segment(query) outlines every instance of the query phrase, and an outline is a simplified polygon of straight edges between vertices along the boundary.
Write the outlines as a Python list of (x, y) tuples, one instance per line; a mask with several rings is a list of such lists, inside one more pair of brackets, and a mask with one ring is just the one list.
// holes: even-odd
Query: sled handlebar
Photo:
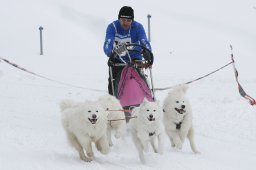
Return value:
[[(136, 66), (134, 67), (137, 68), (150, 68), (152, 65), (149, 64), (144, 62), (145, 61), (138, 60), (134, 60), (133, 62), (132, 60), (132, 65)], [(116, 63), (112, 62), (111, 65), (114, 66), (118, 66), (116, 67), (121, 66), (119, 67), (124, 66), (128, 65), (127, 64), (123, 63)]]
[[(144, 68), (151, 67), (153, 65), (154, 59), (153, 53), (147, 48), (145, 46), (138, 44), (127, 44), (123, 45), (122, 44), (121, 48), (115, 49), (110, 56), (112, 57), (117, 56), (119, 56), (121, 60), (123, 58), (120, 55), (121, 53), (126, 51), (127, 52), (130, 54), (131, 53), (139, 53), (143, 58), (144, 59), (140, 60), (131, 61), (131, 63), (124, 63), (123, 65), (131, 64), (135, 64), (139, 66), (140, 67), (146, 67)], [(118, 64), (119, 66), (119, 63)]]

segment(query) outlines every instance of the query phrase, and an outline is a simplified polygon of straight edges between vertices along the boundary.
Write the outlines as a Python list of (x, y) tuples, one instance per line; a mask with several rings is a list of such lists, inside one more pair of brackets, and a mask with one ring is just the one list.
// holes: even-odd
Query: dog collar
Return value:
[(176, 128), (178, 131), (181, 127), (182, 121), (178, 123), (174, 123), (176, 124)]
[(181, 127), (181, 125), (185, 118), (185, 116), (183, 116), (182, 120), (178, 123), (174, 122), (175, 126), (176, 124), (176, 128), (178, 131)]
[(149, 132), (149, 136), (151, 136), (155, 135), (155, 132)]

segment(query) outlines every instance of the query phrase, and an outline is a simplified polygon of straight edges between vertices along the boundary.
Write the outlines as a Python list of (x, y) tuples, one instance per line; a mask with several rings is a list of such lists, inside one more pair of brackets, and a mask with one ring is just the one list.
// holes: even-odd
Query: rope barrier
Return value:
[(230, 62), (223, 66), (205, 75), (195, 79), (187, 82), (185, 83), (177, 84), (179, 85), (170, 86), (162, 88), (154, 88), (155, 91), (161, 91), (173, 88), (182, 84), (189, 84), (202, 79), (211, 75), (212, 74), (213, 74), (218, 71), (219, 71), (224, 68), (233, 63), (233, 61)]
[(18, 69), (33, 75), (47, 80), (60, 84), (76, 88), (92, 91), (98, 92), (102, 92), (107, 93), (107, 91), (90, 88), (87, 88), (75, 85), (68, 83), (67, 83), (60, 81), (48, 78), (39, 74), (33, 72), (28, 70), (23, 67), (19, 66), (19, 65), (12, 62), (2, 57), (0, 57), (0, 60), (2, 60), (6, 63)]
[[(237, 85), (238, 83), (238, 88), (240, 95), (249, 101), (251, 105), (256, 105), (256, 100), (248, 95), (246, 93), (240, 84), (238, 80), (238, 72), (235, 66), (235, 62), (233, 56), (233, 51), (231, 54), (231, 59), (232, 61), (221, 67), (205, 75), (195, 79), (182, 84), (189, 84), (200, 80), (213, 74), (218, 71), (219, 71), (232, 64), (235, 73), (236, 79)], [(72, 87), (86, 90), (98, 92), (102, 92), (106, 93), (107, 91), (90, 88), (87, 88), (60, 81), (52, 79), (49, 78), (33, 72), (28, 70), (23, 67), (19, 66), (19, 65), (12, 62), (2, 57), (0, 57), (0, 61), (2, 60), (6, 63), (18, 69), (33, 75), (39, 77), (56, 83), (61, 84)], [(173, 88), (174, 87), (181, 85), (181, 84), (178, 84), (178, 85), (161, 88), (155, 88), (151, 90), (157, 91), (161, 91)], [(131, 110), (115, 110), (117, 111), (131, 112)], [(233, 50), (232, 45), (230, 45), (231, 51)], [(116, 121), (114, 120), (108, 120), (111, 121)], [(110, 110), (113, 111), (115, 111), (114, 110)]]

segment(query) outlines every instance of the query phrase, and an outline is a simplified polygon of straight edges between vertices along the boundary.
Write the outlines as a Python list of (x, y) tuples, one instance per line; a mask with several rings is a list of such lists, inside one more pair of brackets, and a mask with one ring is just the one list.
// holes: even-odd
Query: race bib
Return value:
[[(115, 38), (114, 44), (114, 48), (117, 49), (121, 47), (122, 47), (123, 44), (126, 44), (127, 45), (131, 43), (131, 38), (130, 34), (124, 36), (116, 33)], [(118, 55), (122, 57), (126, 55), (126, 51), (123, 51)]]

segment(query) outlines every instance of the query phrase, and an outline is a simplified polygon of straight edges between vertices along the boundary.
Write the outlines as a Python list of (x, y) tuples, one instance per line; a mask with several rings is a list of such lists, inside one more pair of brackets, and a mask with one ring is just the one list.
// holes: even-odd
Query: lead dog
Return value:
[(111, 145), (112, 147), (113, 143), (111, 137), (111, 132), (114, 131), (114, 134), (116, 138), (119, 138), (124, 136), (126, 132), (126, 122), (124, 112), (122, 111), (123, 109), (118, 99), (115, 97), (111, 95), (104, 95), (99, 98), (99, 102), (101, 103), (103, 107), (107, 112), (108, 123), (107, 130), (107, 135), (110, 147)]
[(182, 149), (182, 145), (186, 137), (188, 137), (192, 151), (195, 153), (199, 153), (197, 149), (196, 148), (194, 140), (194, 130), (192, 122), (192, 111), (191, 106), (188, 99), (187, 99), (185, 95), (188, 88), (188, 86), (186, 85), (183, 85), (176, 87), (167, 94), (169, 95), (165, 98), (163, 106), (164, 118), (164, 123), (166, 132), (171, 142), (171, 146), (175, 148)]
[[(158, 103), (156, 102), (150, 102), (145, 99), (144, 100), (139, 107), (134, 109), (131, 115), (137, 117), (135, 118), (130, 120), (131, 126), (131, 130), (133, 141), (139, 153), (140, 162), (145, 163), (145, 160), (143, 152), (143, 151), (148, 153), (149, 149), (148, 143), (150, 143), (153, 148), (154, 152), (162, 154), (163, 152), (163, 145), (164, 127), (162, 123), (162, 110)], [(158, 147), (156, 146), (156, 142), (158, 143)]]
[(95, 143), (97, 149), (103, 154), (107, 154), (109, 151), (109, 146), (106, 133), (107, 127), (107, 122), (106, 113), (99, 102), (88, 101), (82, 102), (76, 102), (69, 100), (65, 100), (60, 103), (60, 106), (62, 114), (62, 123), (67, 135), (68, 139), (70, 143), (78, 152), (81, 160), (88, 162), (92, 161), (94, 156), (92, 148), (92, 143)]

